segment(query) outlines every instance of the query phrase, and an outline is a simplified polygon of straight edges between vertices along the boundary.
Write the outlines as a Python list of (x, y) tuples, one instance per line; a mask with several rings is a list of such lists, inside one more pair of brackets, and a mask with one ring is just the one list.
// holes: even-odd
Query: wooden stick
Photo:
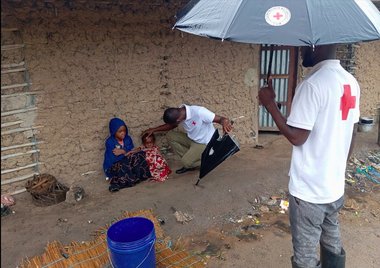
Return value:
[(19, 31), (19, 29), (17, 28), (1, 28), (1, 32), (6, 32)]
[(15, 178), (2, 181), (1, 180), (1, 185), (4, 185), (9, 184), (15, 182), (21, 181), (29, 178), (39, 174), (40, 173), (36, 172), (34, 173), (18, 177)]
[(11, 89), (20, 87), (24, 87), (32, 85), (32, 83), (21, 83), (23, 84), (18, 84), (3, 86), (1, 86), (1, 90), (6, 89)]
[(17, 145), (13, 145), (8, 147), (1, 147), (1, 151), (11, 150), (14, 149), (26, 147), (44, 143), (44, 141), (37, 141), (39, 142), (34, 142)]
[(14, 196), (12, 195), (16, 195), (27, 191), (26, 188), (22, 188), (22, 189), (17, 190), (9, 194), (11, 195)]
[(25, 45), (23, 44), (14, 44), (12, 45), (2, 45), (1, 47), (1, 51), (16, 49), (17, 49), (25, 47)]
[(1, 124), (1, 128), (3, 128), (11, 126), (20, 124), (24, 122), (25, 121), (19, 120), (21, 121), (9, 122)]
[(6, 155), (1, 156), (1, 160), (3, 160), (11, 158), (20, 156), (24, 155), (37, 153), (41, 151), (38, 149), (34, 149), (36, 150), (29, 150), (31, 151), (17, 153)]
[(18, 69), (13, 69), (1, 71), (1, 74), (13, 73), (18, 72), (24, 71), (27, 69), (25, 68), (16, 68)]
[(32, 127), (18, 128), (6, 131), (2, 131), (0, 136), (7, 135), (15, 133), (28, 131), (33, 130), (44, 127), (42, 126), (34, 126), (36, 127)]
[(28, 92), (22, 92), (10, 94), (1, 95), (1, 98), (13, 97), (17, 96), (30, 95), (39, 94), (43, 92), (39, 91), (30, 91)]
[(23, 61), (19, 62), (21, 63), (6, 64), (2, 64), (1, 67), (2, 69), (11, 68), (19, 67), (25, 65), (25, 62)]
[(14, 110), (3, 112), (1, 112), (1, 117), (10, 115), (14, 115), (15, 114), (27, 112), (37, 110), (37, 107), (31, 107), (33, 108), (29, 108)]
[[(40, 162), (36, 162), (38, 163), (35, 163), (24, 166), (11, 169), (1, 170), (1, 175), (4, 174), (10, 173), (12, 172), (21, 170), (26, 169), (37, 166), (40, 164), (43, 164)], [(3, 185), (3, 182), (2, 183)]]

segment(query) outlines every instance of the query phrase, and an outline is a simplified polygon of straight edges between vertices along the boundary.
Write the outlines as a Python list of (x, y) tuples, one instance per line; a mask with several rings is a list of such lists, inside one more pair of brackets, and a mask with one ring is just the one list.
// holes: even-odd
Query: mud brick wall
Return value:
[(378, 108), (380, 108), (380, 59), (380, 41), (374, 41), (376, 42), (360, 43), (360, 47), (356, 50), (355, 54), (356, 58), (356, 64), (355, 77), (357, 78), (361, 88), (361, 101), (360, 108), (362, 116), (370, 116), (376, 119)]
[[(65, 8), (52, 10), (18, 10), (10, 26), (22, 29), (26, 50), (26, 58), (34, 90), (43, 91), (37, 97), (38, 114), (34, 124), (44, 126), (38, 133), (38, 139), (46, 142), (40, 146), (40, 161), (44, 163), (40, 171), (50, 173), (68, 184), (85, 179), (103, 179), (102, 165), (105, 140), (108, 134), (108, 120), (115, 116), (125, 119), (134, 142), (138, 145), (140, 133), (145, 129), (162, 123), (162, 112), (168, 107), (185, 103), (205, 106), (216, 113), (232, 118), (242, 116), (235, 124), (235, 134), (242, 144), (254, 144), (257, 140), (257, 102), (255, 98), (258, 84), (259, 46), (217, 41), (185, 34), (171, 29), (176, 7), (142, 5), (131, 11), (109, 10), (69, 10)], [(163, 136), (159, 136), (159, 143), (165, 147), (166, 142)], [(80, 176), (89, 171), (96, 171), (88, 176)]]

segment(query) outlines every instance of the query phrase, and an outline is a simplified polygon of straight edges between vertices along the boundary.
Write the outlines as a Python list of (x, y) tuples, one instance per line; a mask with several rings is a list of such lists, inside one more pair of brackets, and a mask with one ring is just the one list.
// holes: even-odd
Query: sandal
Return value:
[(112, 192), (116, 192), (120, 190), (120, 187), (117, 185), (110, 185), (109, 187), (109, 191)]

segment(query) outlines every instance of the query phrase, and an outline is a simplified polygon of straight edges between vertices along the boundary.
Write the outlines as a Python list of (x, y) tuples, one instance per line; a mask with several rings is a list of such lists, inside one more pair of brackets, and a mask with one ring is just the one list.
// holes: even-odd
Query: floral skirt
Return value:
[(141, 151), (130, 155), (125, 157), (121, 160), (112, 165), (109, 172), (111, 176), (110, 177), (110, 184), (119, 187), (117, 188), (122, 188), (131, 187), (140, 182), (146, 180), (152, 176), (150, 172), (149, 166), (146, 160), (145, 152)]
[(144, 150), (146, 154), (146, 159), (149, 165), (151, 176), (152, 174), (152, 180), (156, 181), (161, 182), (165, 181), (171, 173), (172, 172), (168, 165), (166, 160), (161, 154), (159, 151), (158, 147), (154, 146), (153, 148), (146, 149)]

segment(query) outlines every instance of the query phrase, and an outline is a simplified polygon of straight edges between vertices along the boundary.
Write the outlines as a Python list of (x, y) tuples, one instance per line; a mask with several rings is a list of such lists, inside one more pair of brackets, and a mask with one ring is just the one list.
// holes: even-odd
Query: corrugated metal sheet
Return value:
[[(279, 47), (275, 47), (272, 64), (272, 79), (273, 87), (275, 91), (276, 95), (276, 101), (281, 108), (280, 109), (283, 115), (286, 116), (287, 112), (286, 104), (288, 95), (289, 73), (290, 49), (279, 49)], [(270, 114), (266, 110), (263, 106), (260, 106), (259, 111), (259, 130), (278, 130)], [(260, 86), (264, 86), (264, 81), (266, 77), (269, 62), (270, 52), (269, 46), (262, 46), (261, 54), (260, 73)]]

